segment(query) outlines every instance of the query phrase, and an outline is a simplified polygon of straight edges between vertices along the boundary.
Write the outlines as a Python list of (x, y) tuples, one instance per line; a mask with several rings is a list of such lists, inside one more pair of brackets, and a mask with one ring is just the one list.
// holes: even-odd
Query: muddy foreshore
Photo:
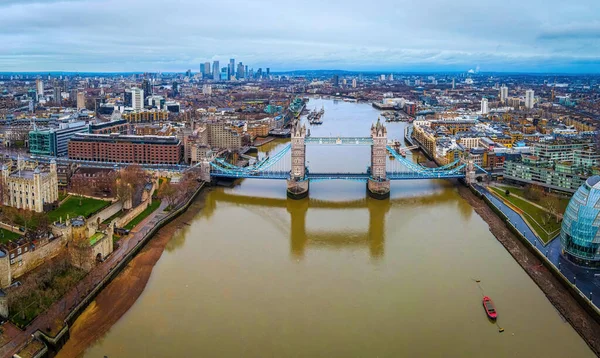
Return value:
[(100, 292), (96, 298), (77, 319), (70, 329), (70, 337), (58, 353), (56, 357), (77, 357), (82, 356), (86, 349), (105, 334), (134, 304), (143, 291), (150, 277), (154, 266), (161, 256), (166, 246), (175, 233), (196, 216), (204, 207), (206, 196), (211, 188), (205, 188), (201, 192), (185, 212), (163, 227), (157, 233), (147, 244), (138, 255), (133, 258), (122, 272)]
[(499, 216), (494, 213), (483, 200), (477, 197), (466, 187), (461, 184), (457, 185), (460, 196), (468, 202), (479, 216), (488, 224), (491, 232), (513, 257), (544, 293), (557, 310), (572, 326), (584, 340), (596, 355), (600, 357), (600, 325), (575, 299), (563, 285), (542, 263), (506, 226)]

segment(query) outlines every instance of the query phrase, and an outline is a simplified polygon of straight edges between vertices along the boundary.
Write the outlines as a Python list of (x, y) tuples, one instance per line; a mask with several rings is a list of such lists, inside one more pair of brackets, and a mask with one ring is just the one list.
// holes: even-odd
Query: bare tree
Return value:
[(555, 218), (557, 223), (558, 223), (559, 219), (559, 203), (560, 205), (558, 198), (552, 195), (548, 195), (542, 199), (541, 205), (549, 211)]

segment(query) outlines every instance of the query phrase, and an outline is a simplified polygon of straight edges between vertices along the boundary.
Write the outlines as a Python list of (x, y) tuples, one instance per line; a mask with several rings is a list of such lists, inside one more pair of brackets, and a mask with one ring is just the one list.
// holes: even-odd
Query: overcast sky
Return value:
[(188, 69), (198, 71), (199, 62), (220, 60), (222, 65), (231, 57), (254, 68), (269, 67), (274, 71), (298, 69), (331, 69), (400, 71), (440, 70), (464, 71), (479, 66), (481, 71), (558, 72), (600, 72), (600, 0), (422, 0), (209, 0), (0, 0), (0, 72), (13, 71), (181, 71)]

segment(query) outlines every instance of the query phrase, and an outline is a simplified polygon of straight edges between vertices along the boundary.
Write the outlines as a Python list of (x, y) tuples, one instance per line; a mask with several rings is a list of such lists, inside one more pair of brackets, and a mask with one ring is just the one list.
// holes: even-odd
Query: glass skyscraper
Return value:
[(568, 205), (563, 219), (560, 236), (561, 243), (565, 256), (572, 261), (578, 264), (595, 267), (600, 267), (600, 235), (598, 231), (600, 224), (600, 176), (592, 176), (578, 189), (571, 199)]

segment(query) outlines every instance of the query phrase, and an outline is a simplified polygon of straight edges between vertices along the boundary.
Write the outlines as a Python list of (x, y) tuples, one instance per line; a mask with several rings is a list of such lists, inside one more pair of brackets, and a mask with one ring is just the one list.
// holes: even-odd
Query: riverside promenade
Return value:
[(484, 186), (478, 185), (474, 185), (474, 189), (489, 200), (489, 202), (505, 215), (507, 219), (507, 224), (512, 225), (532, 246), (538, 250), (541, 255), (545, 256), (548, 260), (580, 293), (580, 295), (592, 302), (598, 310), (600, 301), (600, 270), (596, 270), (583, 267), (576, 265), (565, 259), (561, 253), (561, 243), (558, 237), (552, 240), (546, 245), (539, 239), (521, 216), (511, 208), (487, 190)]

